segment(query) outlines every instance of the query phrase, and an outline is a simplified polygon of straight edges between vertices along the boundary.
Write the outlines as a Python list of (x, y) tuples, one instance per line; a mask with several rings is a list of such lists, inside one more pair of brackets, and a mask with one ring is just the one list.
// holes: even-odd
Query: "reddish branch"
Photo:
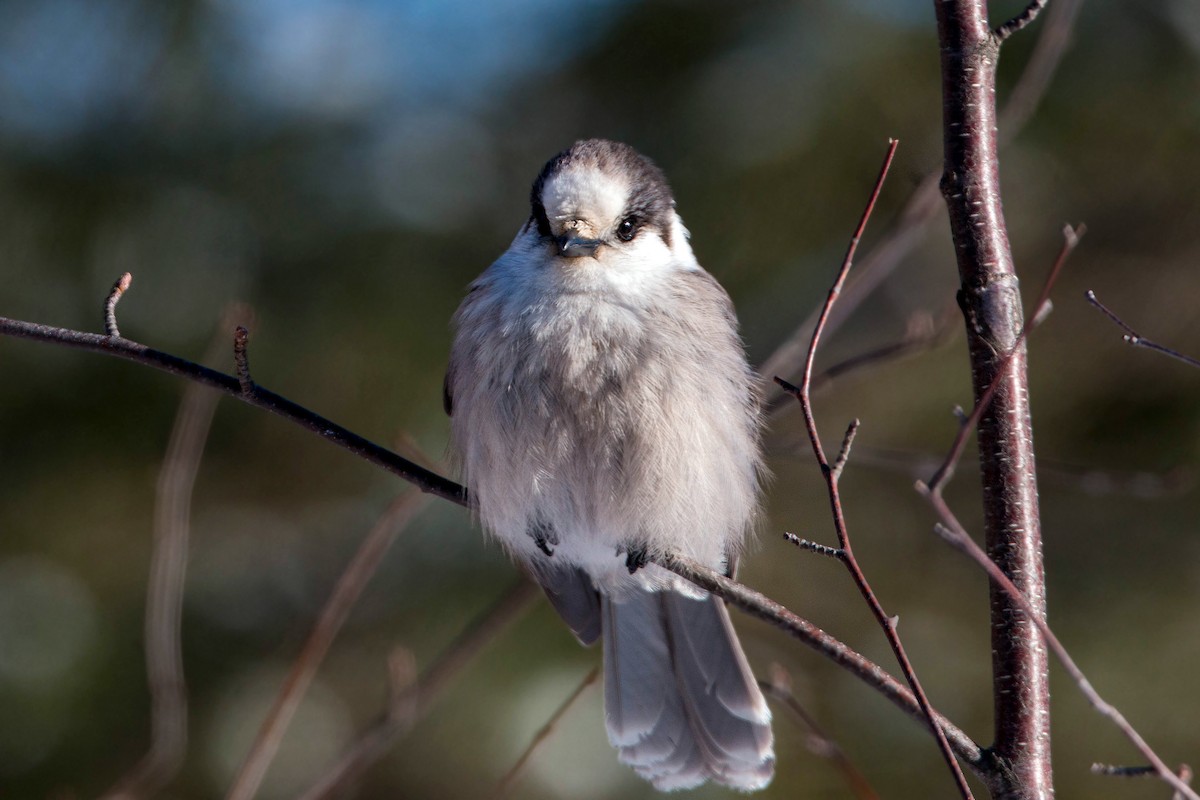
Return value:
[[(994, 581), (991, 587), (991, 606), (996, 754), (1007, 766), (1008, 785), (1000, 796), (1024, 800), (1053, 798), (1047, 653), (1032, 616), (1041, 620), (1047, 607), (1032, 427), (1024, 346), (1019, 340), (1023, 320), (1018, 287), (1001, 202), (995, 100), (996, 72), (1001, 40), (989, 27), (984, 0), (939, 0), (936, 4), (943, 85), (944, 170), (940, 185), (948, 208), (961, 283), (959, 298), (965, 318), (973, 384), (977, 401), (989, 390), (994, 393), (978, 423), (985, 534), (989, 554), (1030, 603), (1027, 610)], [(1002, 363), (1010, 352), (1011, 364)]]
[(896, 618), (887, 615), (859, 565), (853, 551), (840, 498), (839, 479), (859, 424), (856, 419), (848, 429), (839, 454), (832, 466), (826, 456), (812, 411), (810, 394), (815, 356), (825, 324), (850, 271), (856, 249), (876, 203), (899, 142), (891, 140), (874, 188), (851, 240), (841, 266), (818, 317), (804, 363), (802, 383), (798, 389), (777, 376), (775, 381), (799, 401), (814, 455), (825, 479), (839, 546), (833, 553), (845, 566), (885, 634), (891, 648), (952, 773), (961, 797), (973, 800), (973, 796), (947, 739), (935, 720), (934, 713), (898, 635)]

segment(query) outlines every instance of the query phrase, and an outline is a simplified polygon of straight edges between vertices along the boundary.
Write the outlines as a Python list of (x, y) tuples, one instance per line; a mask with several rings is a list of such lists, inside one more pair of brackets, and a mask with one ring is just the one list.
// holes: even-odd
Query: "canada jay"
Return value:
[(622, 760), (661, 790), (695, 787), (710, 779), (744, 791), (768, 785), (775, 769), (770, 715), (721, 601), (652, 562), (660, 554), (674, 553), (730, 573), (757, 510), (762, 470), (759, 401), (727, 293), (696, 261), (664, 175), (656, 165), (627, 145), (605, 140), (579, 141), (547, 162), (532, 187), (532, 213), (506, 252), (473, 283), (455, 318), (457, 331), (445, 384), (445, 402), (465, 480), (484, 528), (525, 564), (582, 644), (603, 639), (607, 731)]

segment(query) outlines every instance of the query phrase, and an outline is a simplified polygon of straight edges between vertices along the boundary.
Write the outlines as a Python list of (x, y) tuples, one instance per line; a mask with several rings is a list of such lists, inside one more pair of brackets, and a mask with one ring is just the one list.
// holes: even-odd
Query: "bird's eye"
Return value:
[(637, 231), (638, 223), (638, 218), (631, 216), (623, 220), (619, 225), (616, 232), (618, 237), (623, 241), (628, 242), (633, 239)]

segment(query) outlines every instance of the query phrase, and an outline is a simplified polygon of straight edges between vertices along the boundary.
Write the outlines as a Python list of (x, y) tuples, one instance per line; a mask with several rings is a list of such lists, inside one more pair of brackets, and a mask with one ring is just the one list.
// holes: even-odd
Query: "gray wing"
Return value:
[(542, 587), (550, 603), (571, 629), (579, 641), (585, 646), (593, 644), (601, 635), (601, 608), (600, 597), (586, 573), (575, 567), (549, 569), (539, 569), (534, 577)]

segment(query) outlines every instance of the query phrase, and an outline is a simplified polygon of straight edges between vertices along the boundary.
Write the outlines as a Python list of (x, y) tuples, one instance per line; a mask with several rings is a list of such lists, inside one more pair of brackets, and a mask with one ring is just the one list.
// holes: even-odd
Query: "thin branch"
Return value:
[(1046, 644), (1059, 660), (1092, 707), (1111, 721), (1144, 757), (1149, 761), (1160, 778), (1189, 800), (1200, 800), (1199, 796), (1178, 776), (1172, 772), (1118, 709), (1104, 700), (1095, 689), (1042, 616), (1013, 582), (970, 536), (941, 496), (933, 494), (925, 485), (918, 485), (918, 490), (932, 502), (942, 522), (935, 526), (935, 532), (949, 544), (966, 555), (985, 571), (993, 583), (1001, 588), (1036, 626)]
[(1046, 5), (1049, 0), (1031, 0), (1025, 9), (1019, 14), (998, 27), (994, 32), (997, 40), (1002, 43), (1013, 34), (1021, 30), (1034, 21)]
[(948, 454), (927, 484), (932, 492), (939, 494), (952, 477), (970, 436), (988, 409), (1017, 355), (1022, 352), (1024, 344), (1032, 330), (1038, 325), (1050, 303), (1050, 294), (1068, 258), (1086, 232), (1086, 226), (1081, 224), (1076, 227), (1064, 226), (1062, 233), (1064, 238), (1063, 244), (1038, 297), (1033, 309), (1011, 349), (1004, 355), (996, 369), (995, 377), (980, 396), (971, 413), (960, 421), (959, 429)]
[(562, 719), (578, 700), (597, 680), (600, 674), (600, 668), (594, 666), (552, 714), (545, 724), (538, 730), (528, 745), (510, 769), (498, 783), (492, 795), (495, 800), (502, 800), (509, 795), (515, 782), (535, 752), (554, 732)]
[[(370, 442), (306, 408), (256, 384), (251, 395), (243, 395), (237, 378), (131, 341), (0, 317), (0, 334), (111, 355), (216, 388), (247, 403), (265, 409), (398, 476), (426, 492), (463, 506), (469, 506), (465, 489), (454, 482)], [(657, 563), (708, 591), (713, 592), (745, 612), (768, 621), (865, 682), (910, 716), (923, 720), (919, 705), (909, 691), (886, 671), (825, 632), (770, 599), (703, 566), (676, 558), (665, 558)], [(937, 719), (955, 750), (985, 782), (994, 780), (995, 772), (989, 756), (970, 737), (940, 715)]]
[(899, 637), (895, 618), (887, 615), (855, 558), (841, 503), (838, 481), (858, 425), (857, 419), (848, 428), (840, 453), (834, 466), (830, 466), (820, 439), (811, 405), (811, 385), (813, 365), (821, 336), (826, 322), (852, 266), (854, 253), (880, 193), (899, 141), (892, 139), (871, 195), (853, 235), (839, 271), (818, 316), (804, 364), (802, 384), (798, 389), (777, 376), (776, 382), (799, 401), (815, 457), (826, 481), (830, 504), (841, 553), (840, 561), (844, 564), (882, 629), (957, 785), (959, 793), (965, 800), (973, 800), (973, 796), (948, 740), (935, 718), (933, 710)]
[(1123, 340), (1133, 346), (1148, 349), (1168, 356), (1194, 367), (1200, 368), (1200, 361), (1177, 351), (1159, 344), (1151, 340), (1144, 338), (1099, 300), (1094, 292), (1089, 289), (1085, 295), (1088, 302), (1104, 314), (1115, 324), (1125, 332)]
[(808, 713), (792, 691), (791, 676), (778, 664), (772, 664), (770, 680), (759, 679), (758, 684), (766, 696), (782, 704), (801, 725), (809, 732), (808, 749), (815, 754), (833, 762), (842, 773), (857, 800), (878, 800), (878, 795), (863, 774), (857, 768), (834, 739), (826, 733), (813, 716)]
[(106, 335), (117, 339), (121, 336), (116, 318), (116, 307), (122, 297), (131, 285), (132, 277), (129, 272), (125, 272), (115, 282), (106, 298), (104, 306), (104, 318)]
[(388, 708), (358, 739), (320, 781), (302, 795), (302, 800), (314, 800), (336, 796), (388, 751), (391, 745), (429, 711), (452, 681), (467, 666), (475, 661), (481, 651), (513, 623), (522, 617), (539, 595), (536, 586), (523, 578), (460, 634), (434, 663), (410, 687), (393, 692)]
[(386, 470), (415, 485), (423, 491), (464, 506), (468, 505), (465, 489), (456, 483), (390, 451), (290, 400), (255, 384), (249, 394), (244, 394), (237, 378), (133, 341), (0, 317), (0, 335), (33, 340), (117, 357), (210, 386), (254, 406), (267, 410)]
[[(157, 795), (179, 770), (186, 754), (188, 735), (188, 702), (182, 656), (181, 633), (182, 602), (187, 565), (191, 499), (202, 456), (220, 395), (201, 384), (189, 384), (179, 406), (157, 482), (154, 518), (154, 547), (151, 555), (144, 628), (147, 677), (151, 700), (151, 745), (143, 758), (104, 795), (108, 798), (133, 798)], [(116, 283), (106, 302), (106, 324), (112, 336), (118, 336), (115, 317), (115, 305), (132, 280), (127, 272)], [(248, 311), (237, 305), (226, 312), (218, 329), (224, 331), (234, 318), (247, 316)], [(222, 333), (210, 345), (204, 361), (215, 361), (224, 351)]]
[[(926, 232), (943, 207), (939, 195), (940, 171), (932, 171), (923, 177), (891, 225), (862, 260), (854, 278), (846, 287), (836, 313), (831, 315), (826, 324), (826, 336), (836, 330), (861, 304), (904, 260), (925, 237)], [(1057, 0), (1049, 9), (1034, 49), (999, 116), (999, 141), (1002, 146), (1011, 141), (1024, 127), (1044, 96), (1066, 49), (1082, 0)], [(780, 375), (786, 377), (793, 375), (801, 363), (816, 320), (812, 315), (799, 326), (762, 362), (759, 371), (771, 390), (769, 376)], [(794, 407), (782, 392), (769, 399), (768, 407), (772, 413)]]
[(255, 796), (294, 715), (335, 638), (345, 623), (353, 607), (376, 572), (386, 553), (399, 534), (427, 505), (429, 496), (409, 490), (399, 495), (379, 518), (341, 575), (298, 656), (295, 660), (245, 759), (242, 764), (227, 795), (228, 800), (249, 800)]

